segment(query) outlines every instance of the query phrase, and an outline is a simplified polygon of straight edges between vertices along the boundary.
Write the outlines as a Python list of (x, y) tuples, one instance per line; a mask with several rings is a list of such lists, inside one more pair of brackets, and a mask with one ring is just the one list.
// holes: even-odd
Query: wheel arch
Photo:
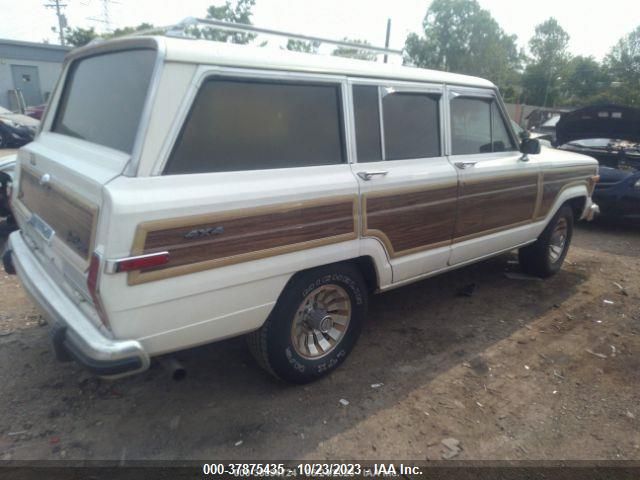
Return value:
[(587, 205), (587, 202), (589, 195), (586, 185), (574, 185), (562, 191), (556, 199), (553, 206), (547, 214), (545, 221), (546, 226), (549, 222), (564, 205), (570, 205), (576, 221), (580, 219)]

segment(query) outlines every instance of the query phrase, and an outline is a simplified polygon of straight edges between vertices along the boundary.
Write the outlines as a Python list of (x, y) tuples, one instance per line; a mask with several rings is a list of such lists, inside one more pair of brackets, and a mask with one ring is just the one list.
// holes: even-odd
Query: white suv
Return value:
[(568, 249), (574, 220), (591, 216), (595, 209), (590, 196), (597, 178), (597, 162), (589, 157), (539, 147), (535, 140), (520, 142), (514, 134), (495, 86), (489, 81), (461, 75), (368, 62), (177, 38), (137, 37), (75, 50), (69, 55), (37, 139), (19, 151), (12, 207), (21, 230), (12, 234), (4, 261), (7, 271), (17, 271), (25, 287), (52, 322), (53, 341), (60, 358), (72, 357), (98, 375), (114, 377), (146, 370), (152, 357), (245, 333), (260, 365), (284, 380), (301, 383), (320, 377), (337, 367), (352, 350), (366, 319), (367, 296), (517, 248), (524, 271), (547, 277), (559, 270)]

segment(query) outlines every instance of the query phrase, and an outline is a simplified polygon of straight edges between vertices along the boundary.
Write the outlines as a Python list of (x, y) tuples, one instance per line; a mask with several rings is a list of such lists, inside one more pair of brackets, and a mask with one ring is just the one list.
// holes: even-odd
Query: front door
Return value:
[(43, 102), (38, 71), (37, 67), (33, 66), (15, 65), (11, 65), (14, 88), (21, 91), (25, 102), (27, 106), (36, 106), (42, 104)]
[(451, 150), (450, 160), (460, 174), (460, 188), (456, 222), (450, 264), (458, 264), (513, 247), (528, 240), (529, 230), (524, 227), (533, 221), (538, 195), (539, 166), (534, 158), (526, 158), (518, 151), (518, 143), (507, 121), (507, 117), (498, 98), (492, 90), (460, 88), (448, 89), (451, 136)]
[(399, 282), (446, 267), (454, 228), (457, 191), (457, 173), (443, 153), (443, 86), (352, 80), (350, 84), (353, 101), (355, 145), (357, 162), (352, 165), (360, 186), (363, 237), (376, 239), (383, 245), (392, 267), (393, 283)]

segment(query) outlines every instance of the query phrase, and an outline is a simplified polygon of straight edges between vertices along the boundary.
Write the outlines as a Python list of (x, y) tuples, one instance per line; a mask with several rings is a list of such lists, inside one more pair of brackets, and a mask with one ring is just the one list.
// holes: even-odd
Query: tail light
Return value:
[(115, 273), (126, 272), (149, 269), (167, 264), (170, 259), (169, 251), (163, 251), (154, 253), (122, 258), (115, 260), (111, 260), (107, 261), (106, 270), (107, 273)]
[(99, 277), (101, 265), (101, 257), (96, 251), (92, 255), (89, 268), (87, 280), (87, 286), (97, 312), (102, 323), (108, 328), (110, 328), (109, 322), (103, 307), (99, 292)]

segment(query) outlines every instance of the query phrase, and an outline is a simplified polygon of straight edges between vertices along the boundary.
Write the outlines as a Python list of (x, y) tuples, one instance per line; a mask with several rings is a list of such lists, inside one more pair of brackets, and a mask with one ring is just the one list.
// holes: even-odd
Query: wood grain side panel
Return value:
[(543, 172), (543, 179), (542, 198), (539, 213), (540, 218), (546, 216), (555, 203), (557, 198), (563, 190), (569, 186), (583, 184), (588, 186), (589, 177), (596, 174), (596, 168), (588, 167), (590, 168), (581, 168), (565, 170), (557, 172)]
[(538, 172), (533, 173), (523, 174), (518, 175), (498, 177), (485, 179), (471, 179), (463, 182), (461, 193), (463, 196), (485, 194), (503, 190), (528, 187), (538, 182)]
[[(129, 284), (135, 284), (219, 267), (357, 238), (357, 204), (355, 196), (343, 198), (332, 202), (312, 201), (257, 209), (232, 211), (209, 215), (140, 224), (133, 249), (133, 255), (169, 250), (170, 260), (167, 265), (129, 274)], [(218, 228), (218, 233), (206, 237), (189, 238), (189, 233), (197, 229)]]
[(366, 223), (364, 235), (379, 237), (387, 248), (388, 252), (392, 257), (412, 253), (429, 247), (434, 248), (439, 245), (450, 242), (455, 224), (455, 205), (457, 193), (457, 184), (451, 184), (444, 186), (421, 191), (397, 192), (384, 193), (365, 197)]
[(462, 197), (459, 201), (458, 222), (455, 237), (459, 241), (464, 237), (474, 236), (483, 232), (494, 231), (532, 220), (535, 209), (538, 192), (537, 181), (535, 184), (502, 191), (492, 192), (469, 197)]
[(97, 217), (97, 208), (82, 203), (81, 201), (54, 184), (40, 185), (39, 179), (33, 172), (23, 168), (21, 172), (18, 199), (28, 210), (38, 215), (56, 232), (56, 236), (60, 239), (75, 252), (87, 260), (90, 256)]

